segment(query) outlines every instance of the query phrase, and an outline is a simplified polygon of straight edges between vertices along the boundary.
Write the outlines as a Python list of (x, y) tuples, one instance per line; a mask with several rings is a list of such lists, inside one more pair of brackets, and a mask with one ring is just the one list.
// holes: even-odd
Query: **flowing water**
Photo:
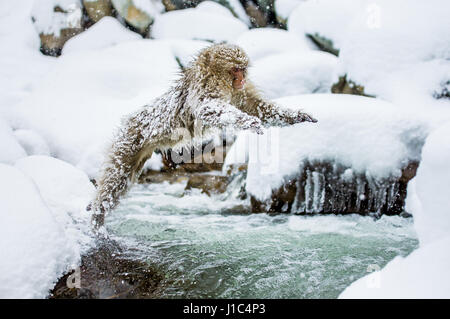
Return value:
[(107, 227), (112, 238), (127, 246), (135, 258), (142, 259), (165, 274), (161, 287), (162, 297), (171, 298), (335, 298), (351, 283), (377, 267), (381, 268), (396, 256), (409, 254), (418, 245), (411, 218), (382, 216), (379, 220), (357, 215), (347, 215), (343, 216), (327, 215), (303, 216), (284, 214), (272, 216), (265, 214), (247, 214), (247, 202), (233, 199), (232, 195), (209, 197), (194, 189), (186, 195), (184, 191), (185, 183), (171, 184), (136, 185), (123, 202), (107, 219)]

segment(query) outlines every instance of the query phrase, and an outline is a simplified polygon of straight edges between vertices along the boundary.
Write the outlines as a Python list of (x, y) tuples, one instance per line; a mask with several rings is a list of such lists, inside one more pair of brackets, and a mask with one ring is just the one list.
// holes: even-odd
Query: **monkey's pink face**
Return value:
[(233, 88), (238, 89), (240, 89), (239, 90), (243, 88), (245, 84), (246, 69), (234, 67), (233, 69), (232, 67), (231, 73), (233, 77), (233, 81), (232, 84)]

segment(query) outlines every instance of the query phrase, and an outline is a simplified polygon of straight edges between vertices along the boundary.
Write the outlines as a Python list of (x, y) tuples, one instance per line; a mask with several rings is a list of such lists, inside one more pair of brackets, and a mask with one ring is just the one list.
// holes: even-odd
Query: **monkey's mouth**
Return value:
[(242, 89), (245, 85), (245, 81), (246, 83), (245, 79), (234, 78), (233, 83), (234, 85), (233, 86), (237, 89)]

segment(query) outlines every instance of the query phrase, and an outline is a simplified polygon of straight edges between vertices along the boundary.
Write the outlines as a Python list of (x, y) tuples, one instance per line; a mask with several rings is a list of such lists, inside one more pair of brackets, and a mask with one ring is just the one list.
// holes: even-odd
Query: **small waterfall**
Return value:
[(397, 215), (403, 212), (406, 195), (407, 182), (414, 176), (419, 162), (410, 162), (402, 171), (401, 176), (393, 176), (386, 178), (376, 178), (367, 172), (361, 173), (355, 172), (350, 168), (339, 164), (328, 162), (304, 162), (299, 174), (287, 180), (281, 188), (273, 192), (270, 200), (262, 202), (251, 196), (252, 212), (289, 212), (299, 214), (328, 213), (340, 214), (351, 213), (365, 214), (372, 213), (391, 215)]

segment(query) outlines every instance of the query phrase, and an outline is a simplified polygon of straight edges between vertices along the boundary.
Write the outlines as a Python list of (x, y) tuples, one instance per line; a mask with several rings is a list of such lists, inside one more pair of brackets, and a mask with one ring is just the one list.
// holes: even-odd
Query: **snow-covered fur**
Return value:
[(118, 204), (120, 196), (125, 193), (130, 183), (134, 181), (146, 161), (156, 148), (162, 150), (185, 145), (194, 139), (201, 139), (209, 129), (219, 129), (231, 126), (237, 129), (250, 129), (262, 135), (263, 126), (282, 126), (307, 121), (317, 121), (305, 113), (282, 109), (260, 97), (253, 84), (247, 81), (243, 89), (234, 89), (233, 84), (233, 75), (230, 71), (236, 68), (246, 71), (250, 61), (245, 53), (239, 46), (224, 44), (217, 44), (202, 50), (194, 61), (182, 73), (176, 84), (169, 91), (125, 119), (115, 138), (104, 165), (98, 183), (97, 195), (91, 206), (94, 211), (94, 221), (98, 226), (103, 224), (104, 213), (112, 209)]

